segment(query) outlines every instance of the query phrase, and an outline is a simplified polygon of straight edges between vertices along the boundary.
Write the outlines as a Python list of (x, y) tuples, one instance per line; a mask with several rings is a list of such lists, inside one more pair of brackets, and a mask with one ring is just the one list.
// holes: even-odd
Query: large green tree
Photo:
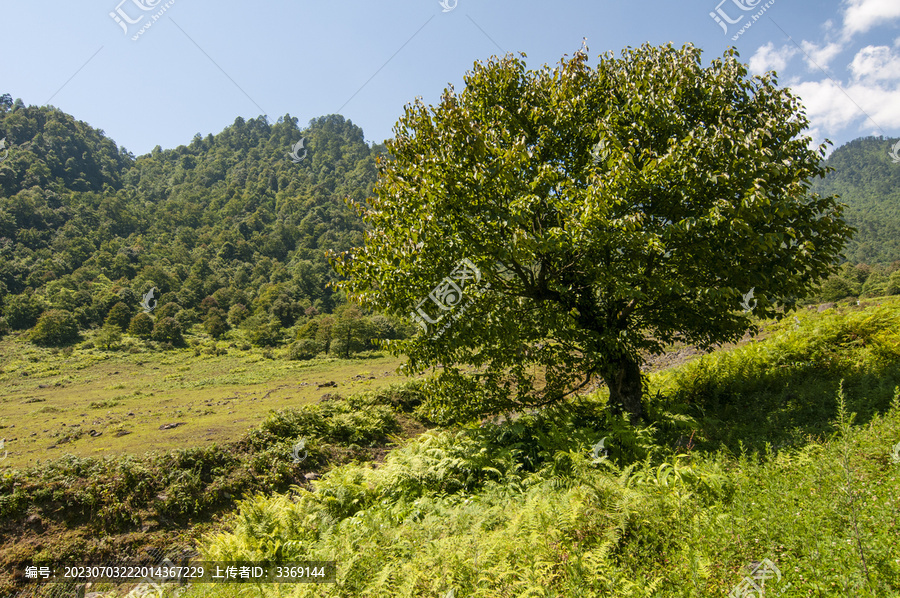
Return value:
[[(638, 418), (643, 414), (641, 356), (658, 352), (677, 339), (706, 348), (740, 338), (753, 324), (750, 316), (774, 316), (778, 307), (789, 309), (832, 269), (850, 230), (835, 199), (809, 193), (810, 180), (823, 174), (824, 145), (814, 149), (803, 132), (809, 126), (798, 98), (778, 86), (774, 73), (751, 78), (734, 49), (703, 67), (699, 49), (645, 46), (606, 56), (592, 69), (583, 50), (553, 66), (530, 72), (520, 57), (495, 58), (466, 74), (464, 91), (445, 90), (438, 107), (408, 104), (388, 145), (390, 158), (382, 161), (374, 198), (357, 207), (369, 226), (364, 246), (331, 256), (348, 296), (360, 306), (415, 316), (422, 326), (417, 337), (388, 345), (408, 355), (407, 371), (418, 372), (444, 364), (433, 382), (435, 415), (460, 419), (560, 402), (598, 376), (609, 386), (611, 410)], [(753, 289), (752, 314), (741, 309), (742, 297)]]

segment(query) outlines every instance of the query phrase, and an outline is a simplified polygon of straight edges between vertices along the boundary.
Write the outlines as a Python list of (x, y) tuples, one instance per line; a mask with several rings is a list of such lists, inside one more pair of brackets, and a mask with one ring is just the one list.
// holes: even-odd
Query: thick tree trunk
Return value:
[(642, 393), (642, 380), (639, 362), (626, 355), (616, 359), (610, 360), (601, 372), (601, 376), (607, 385), (610, 393), (609, 404), (613, 413), (618, 414), (625, 412), (629, 414), (630, 420), (634, 422), (643, 416)]

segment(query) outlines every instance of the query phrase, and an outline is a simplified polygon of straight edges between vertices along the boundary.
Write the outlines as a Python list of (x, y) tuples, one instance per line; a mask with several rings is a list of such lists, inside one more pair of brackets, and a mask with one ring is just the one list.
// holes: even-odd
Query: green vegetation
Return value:
[[(100, 458), (66, 455), (43, 465), (6, 470), (0, 480), (0, 533), (5, 548), (0, 549), (0, 564), (5, 572), (19, 560), (38, 563), (94, 559), (109, 562), (120, 558), (135, 531), (144, 531), (143, 546), (172, 542), (185, 547), (187, 538), (178, 538), (180, 528), (192, 528), (194, 537), (211, 526), (215, 517), (231, 510), (238, 499), (262, 492), (286, 491), (291, 484), (306, 483), (302, 471), (323, 471), (337, 464), (375, 459), (390, 441), (425, 429), (411, 414), (410, 405), (419, 401), (420, 385), (410, 383), (356, 394), (347, 399), (333, 396), (326, 402), (273, 411), (261, 425), (233, 443), (175, 450), (170, 452)], [(27, 520), (57, 534), (45, 534), (42, 546), (15, 547), (7, 542)], [(305, 460), (298, 462), (292, 458), (292, 447), (302, 437), (306, 445)], [(0, 593), (12, 588), (12, 579), (4, 573), (0, 578)], [(89, 406), (99, 409), (117, 406), (120, 401), (101, 401)], [(86, 433), (76, 429), (65, 438), (68, 443), (77, 441)]]
[[(254, 596), (445, 596), (499, 596), (506, 595), (647, 597), (724, 596), (748, 574), (748, 563), (769, 558), (782, 572), (781, 582), (766, 586), (786, 597), (894, 596), (900, 589), (900, 565), (895, 548), (900, 510), (900, 465), (890, 462), (891, 447), (900, 441), (900, 305), (804, 317), (798, 330), (785, 324), (773, 325), (771, 338), (650, 376), (650, 389), (661, 393), (648, 403), (649, 424), (635, 427), (605, 410), (605, 392), (503, 423), (431, 431), (391, 452), (378, 468), (363, 463), (337, 466), (309, 488), (294, 487), (291, 493), (245, 499), (228, 532), (209, 535), (200, 548), (206, 558), (228, 560), (336, 560), (339, 584), (322, 586), (286, 585), (247, 589)], [(204, 586), (188, 590), (184, 596), (228, 596), (229, 587)], [(603, 437), (609, 454), (591, 450)]]
[[(770, 76), (750, 80), (733, 52), (701, 68), (698, 49), (642, 46), (588, 68), (582, 51), (553, 69), (527, 71), (519, 58), (493, 59), (467, 75), (465, 91), (447, 90), (437, 108), (411, 104), (387, 145), (367, 146), (361, 130), (339, 115), (320, 117), (301, 130), (295, 118), (237, 120), (218, 135), (196, 136), (188, 145), (135, 157), (102, 133), (52, 107), (30, 107), (0, 95), (0, 132), (10, 151), (0, 166), (0, 421), (4, 444), (0, 475), (0, 572), (25, 562), (112, 561), (196, 545), (210, 559), (338, 561), (338, 585), (242, 586), (247, 596), (598, 596), (667, 598), (725, 596), (762, 558), (776, 562), (784, 578), (766, 588), (786, 598), (900, 594), (900, 466), (890, 455), (900, 443), (900, 300), (900, 263), (897, 250), (896, 170), (888, 171), (885, 139), (857, 139), (822, 162), (801, 133), (807, 123), (795, 98)], [(411, 314), (431, 292), (453, 307), (462, 298), (445, 279), (466, 259), (478, 268), (478, 298), (435, 328)], [(649, 375), (638, 370), (638, 361), (728, 341), (738, 345)], [(843, 193), (848, 221), (860, 230), (844, 264), (822, 284), (849, 231), (833, 193)], [(237, 586), (191, 586), (183, 596), (233, 597)], [(309, 154), (298, 164), (285, 154), (302, 137)], [(848, 299), (840, 305), (791, 313), (799, 304)], [(431, 376), (393, 385), (396, 369)], [(740, 298), (755, 288), (752, 313), (741, 313)], [(0, 595), (21, 585), (1, 573)], [(152, 289), (152, 313), (137, 312)], [(825, 165), (838, 168), (818, 184)]]
[(813, 186), (813, 190), (824, 195), (840, 194), (842, 202), (846, 204), (845, 216), (847, 221), (859, 231), (848, 244), (845, 254), (852, 264), (890, 264), (900, 260), (900, 169), (891, 159), (889, 153), (898, 139), (862, 137), (835, 149), (824, 164), (834, 170)]
[(812, 301), (821, 301), (832, 302), (847, 298), (867, 298), (900, 295), (900, 261), (887, 266), (845, 263), (831, 276), (823, 283), (817, 295), (808, 299)]
[(149, 339), (151, 336), (154, 326), (154, 321), (147, 313), (141, 312), (136, 315), (131, 319), (127, 330), (130, 335), (140, 338)]
[[(345, 250), (361, 243), (363, 224), (342, 200), (363, 201), (375, 183), (375, 159), (385, 148), (366, 144), (361, 130), (339, 115), (316, 119), (303, 131), (289, 114), (270, 126), (263, 117), (246, 121), (241, 118), (218, 135), (194, 138), (189, 145), (135, 157), (98, 131), (52, 107), (25, 107), (21, 102), (0, 104), (0, 137), (6, 138), (10, 156), (0, 164), (0, 313), (13, 331), (33, 328), (44, 311), (69, 313), (82, 333), (110, 323), (127, 332), (143, 295), (155, 286), (158, 311), (149, 317), (159, 320), (176, 316), (183, 332), (196, 322), (202, 323), (213, 338), (229, 338), (229, 325), (243, 324), (254, 345), (271, 347), (294, 340), (295, 327), (326, 317), (345, 300), (327, 285), (337, 278), (325, 259), (325, 249)], [(160, 338), (159, 348), (178, 344), (179, 335), (170, 321), (154, 332), (142, 316), (130, 335)], [(374, 347), (379, 337), (372, 336), (340, 346), (345, 356)], [(298, 165), (285, 154), (303, 136), (309, 155)], [(39, 333), (35, 342), (66, 343), (73, 339)], [(408, 329), (397, 320), (393, 327), (403, 334)]]
[(70, 313), (63, 310), (52, 309), (41, 314), (36, 325), (29, 336), (30, 340), (37, 345), (46, 346), (61, 346), (73, 343), (78, 339), (78, 327), (74, 317)]
[[(140, 530), (141, 546), (185, 547), (195, 539), (206, 557), (245, 559), (333, 559), (338, 562), (339, 586), (246, 587), (247, 595), (274, 596), (448, 595), (519, 595), (530, 590), (550, 596), (723, 596), (741, 581), (751, 560), (771, 559), (781, 569), (783, 596), (890, 596), (900, 590), (900, 568), (894, 548), (900, 504), (900, 468), (889, 456), (900, 436), (900, 300), (884, 298), (881, 305), (848, 306), (759, 324), (767, 338), (649, 375), (648, 421), (637, 426), (607, 410), (604, 390), (503, 422), (426, 430), (432, 406), (420, 383), (336, 397), (290, 408), (275, 406), (269, 416), (233, 442), (150, 455), (97, 458), (68, 456), (34, 467), (7, 469), (0, 480), (0, 520), (11, 530), (40, 522), (42, 550), (4, 541), (3, 563), (93, 556), (106, 561), (132, 552), (129, 535)], [(150, 378), (161, 389), (153, 398), (119, 383), (109, 386), (113, 397), (90, 405), (95, 410), (135, 409), (146, 398), (157, 404), (168, 395), (181, 397), (203, 380), (214, 394), (228, 379), (222, 368), (242, 369), (233, 355), (189, 357), (191, 349), (175, 349), (174, 354), (147, 352), (134, 356), (163, 368)], [(72, 369), (106, 380), (105, 369), (128, 367), (131, 354), (77, 349), (69, 356), (25, 353), (30, 344), (7, 339), (3, 349), (21, 355), (0, 376), (19, 410), (38, 382), (66, 379), (58, 370), (68, 358)], [(244, 363), (278, 388), (274, 374), (294, 362), (263, 359), (256, 353)], [(233, 596), (232, 585), (190, 587), (184, 596)], [(62, 393), (83, 396), (72, 382), (46, 396), (70, 411), (84, 407), (53, 400)], [(83, 426), (68, 432), (67, 444), (75, 449), (92, 440)], [(295, 464), (291, 450), (302, 438), (306, 460)], [(302, 473), (309, 470), (325, 474), (309, 486)], [(243, 389), (249, 375), (237, 372), (232, 383)], [(192, 378), (170, 380), (180, 368)], [(603, 438), (606, 451), (591, 452)], [(113, 423), (100, 439), (113, 436)], [(104, 359), (83, 368), (91, 357)]]
[[(0, 340), (0, 437), (5, 438), (8, 457), (0, 462), (1, 467), (23, 468), (69, 453), (82, 457), (145, 453), (148, 447), (165, 452), (179, 448), (236, 442), (246, 431), (259, 425), (268, 411), (304, 405), (321, 399), (326, 392), (348, 395), (394, 383), (400, 359), (374, 353), (348, 360), (319, 358), (303, 361), (290, 361), (287, 347), (272, 349), (271, 359), (265, 356), (266, 349), (188, 336), (188, 347), (159, 352), (145, 342), (126, 335), (107, 351), (100, 341), (101, 332), (80, 344), (59, 349), (38, 347), (15, 334)], [(160, 432), (161, 424), (185, 422), (181, 427)], [(81, 430), (79, 438), (63, 443), (59, 441)]]

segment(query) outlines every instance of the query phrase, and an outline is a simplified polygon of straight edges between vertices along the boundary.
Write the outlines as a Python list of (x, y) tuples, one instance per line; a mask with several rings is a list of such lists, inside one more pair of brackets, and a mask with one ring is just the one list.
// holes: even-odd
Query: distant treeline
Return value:
[[(156, 323), (171, 316), (181, 329), (201, 321), (218, 336), (234, 325), (246, 328), (254, 344), (275, 344), (291, 336), (286, 330), (300, 327), (321, 350), (329, 351), (331, 326), (348, 319), (358, 320), (359, 338), (349, 346), (365, 346), (371, 338), (398, 335), (404, 326), (393, 320), (339, 309), (346, 301), (327, 284), (337, 278), (324, 256), (327, 249), (343, 251), (363, 242), (363, 223), (343, 200), (363, 201), (371, 194), (376, 175), (376, 158), (385, 148), (366, 144), (362, 130), (340, 116), (318, 117), (302, 132), (289, 114), (271, 126), (264, 117), (248, 120), (239, 118), (218, 135), (195, 136), (189, 145), (163, 151), (158, 146), (149, 154), (136, 158), (97, 130), (52, 107), (28, 107), (6, 94), (0, 100), (0, 139), (5, 139), (5, 150), (0, 149), (0, 256), (0, 329), (30, 329), (49, 310), (66, 326), (82, 331), (104, 325), (116, 305), (122, 304), (114, 318), (124, 332), (129, 329), (143, 296), (154, 287), (158, 310), (151, 315)], [(303, 138), (303, 148), (291, 158), (292, 147)], [(139, 323), (137, 330), (148, 336), (154, 333)]]
[(892, 146), (900, 140), (880, 137), (864, 137), (852, 141), (836, 149), (826, 160), (826, 165), (835, 170), (814, 185), (813, 190), (823, 195), (838, 194), (847, 206), (844, 215), (848, 223), (859, 230), (848, 243), (845, 252), (848, 262), (855, 264), (888, 264), (900, 260), (900, 163), (894, 162), (891, 156)]

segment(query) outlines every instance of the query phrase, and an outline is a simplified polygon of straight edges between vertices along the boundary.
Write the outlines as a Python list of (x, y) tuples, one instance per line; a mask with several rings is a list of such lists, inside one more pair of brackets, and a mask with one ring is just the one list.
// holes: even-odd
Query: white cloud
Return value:
[[(811, 71), (790, 67), (786, 86), (800, 98), (811, 127), (804, 133), (813, 139), (813, 145), (820, 143), (826, 138), (837, 139), (848, 136), (869, 135), (896, 135), (900, 127), (900, 39), (894, 30), (877, 45), (865, 40), (851, 45), (851, 37), (886, 24), (895, 25), (900, 17), (900, 0), (842, 0), (842, 22), (825, 21), (822, 26), (822, 35), (818, 40), (801, 42), (802, 52), (792, 44), (778, 48), (772, 43), (759, 47), (749, 62), (749, 68), (755, 75), (773, 68), (781, 74), (791, 66), (791, 60), (800, 54)], [(853, 58), (849, 61), (841, 58), (844, 52), (852, 50)]]
[(881, 81), (900, 80), (900, 54), (894, 54), (889, 46), (870, 46), (863, 47), (855, 56), (849, 67), (856, 81), (863, 81), (870, 82)]
[(867, 83), (858, 83), (845, 87), (843, 92), (831, 79), (817, 82), (810, 81), (799, 84), (792, 88), (793, 92), (800, 97), (806, 109), (806, 115), (817, 130), (824, 129), (833, 135), (841, 130), (856, 124), (858, 132), (866, 134), (885, 134), (887, 129), (900, 128), (900, 90), (887, 88)]
[(759, 47), (749, 61), (749, 70), (754, 74), (761, 75), (770, 70), (783, 71), (786, 67), (788, 62), (797, 52), (796, 48), (786, 45), (781, 48), (776, 50), (773, 43), (769, 41), (766, 45)]
[(843, 50), (843, 45), (836, 43), (830, 43), (820, 46), (812, 42), (804, 41), (800, 44), (807, 56), (806, 61), (808, 66), (812, 71), (819, 68), (827, 69), (830, 62), (836, 56)]
[(874, 27), (900, 17), (900, 3), (896, 0), (845, 0), (846, 8), (844, 12), (844, 34), (846, 38), (858, 33), (864, 33)]

